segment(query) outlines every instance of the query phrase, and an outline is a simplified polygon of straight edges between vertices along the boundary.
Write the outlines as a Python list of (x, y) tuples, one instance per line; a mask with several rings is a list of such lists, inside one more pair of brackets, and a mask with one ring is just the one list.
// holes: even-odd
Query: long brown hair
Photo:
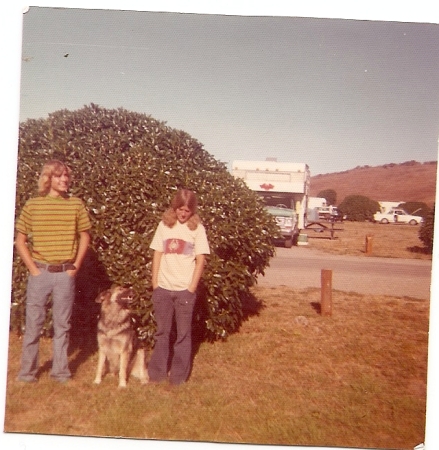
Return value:
[(174, 226), (177, 221), (177, 217), (176, 210), (181, 207), (185, 206), (189, 209), (191, 213), (190, 217), (186, 223), (190, 230), (195, 230), (201, 221), (201, 220), (197, 213), (197, 199), (196, 195), (193, 191), (186, 189), (179, 189), (176, 193), (171, 202), (171, 207), (163, 213), (162, 219), (165, 225), (171, 228)]
[(51, 185), (51, 181), (53, 176), (58, 176), (62, 175), (65, 170), (68, 174), (69, 182), (72, 180), (71, 169), (64, 163), (58, 160), (50, 160), (44, 164), (38, 181), (38, 193), (41, 195), (47, 195), (50, 191)]

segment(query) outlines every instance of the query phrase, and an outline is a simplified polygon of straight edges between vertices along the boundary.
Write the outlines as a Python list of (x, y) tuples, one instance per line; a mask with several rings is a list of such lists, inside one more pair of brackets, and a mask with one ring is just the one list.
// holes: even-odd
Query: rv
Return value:
[(250, 189), (257, 192), (264, 200), (268, 211), (275, 216), (285, 240), (285, 246), (290, 247), (301, 230), (305, 228), (310, 184), (310, 173), (308, 165), (304, 163), (292, 163), (273, 161), (252, 161), (237, 160), (232, 163), (232, 176), (243, 179)]
[(321, 197), (309, 197), (308, 200), (308, 208), (311, 209), (318, 208), (327, 207), (329, 206), (327, 203), (326, 199)]
[(388, 213), (392, 210), (399, 207), (405, 202), (401, 201), (397, 202), (393, 201), (378, 201), (380, 207), (380, 211), (377, 212), (385, 214)]

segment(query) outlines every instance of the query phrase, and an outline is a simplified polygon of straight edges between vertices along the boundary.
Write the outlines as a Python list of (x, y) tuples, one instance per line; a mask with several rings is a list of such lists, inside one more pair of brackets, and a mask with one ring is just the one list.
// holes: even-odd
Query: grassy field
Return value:
[[(142, 386), (135, 378), (130, 380), (127, 389), (120, 390), (114, 377), (107, 376), (99, 387), (93, 384), (97, 358), (95, 339), (85, 341), (78, 332), (73, 334), (70, 358), (74, 379), (66, 385), (59, 385), (50, 380), (51, 340), (41, 341), (41, 372), (38, 384), (24, 385), (15, 380), (18, 371), (21, 341), (16, 335), (10, 335), (5, 431), (10, 432), (97, 436), (121, 436), (129, 438), (239, 443), (409, 449), (424, 441), (429, 302), (403, 297), (365, 296), (353, 293), (333, 292), (333, 316), (324, 318), (319, 312), (320, 289), (298, 290), (274, 286), (254, 289), (253, 313), (237, 333), (224, 342), (201, 345), (195, 357), (191, 378), (185, 385), (171, 390), (167, 384)], [(374, 232), (374, 253), (379, 242), (387, 243), (377, 247), (384, 252), (378, 256), (429, 258), (423, 252), (406, 250), (421, 244), (416, 238), (418, 228), (346, 223), (337, 240), (310, 238), (309, 245), (340, 254), (364, 254), (363, 235)]]
[(311, 230), (307, 231), (308, 239), (308, 245), (323, 251), (334, 254), (343, 255), (355, 255), (359, 256), (365, 254), (365, 243), (367, 234), (372, 237), (372, 256), (397, 258), (420, 259), (427, 259), (431, 260), (431, 254), (425, 252), (421, 241), (418, 236), (420, 227), (416, 226), (388, 224), (386, 225), (376, 223), (364, 222), (351, 222), (347, 221), (342, 223), (338, 223), (334, 225), (335, 233), (335, 239), (331, 240), (329, 232), (319, 233)]

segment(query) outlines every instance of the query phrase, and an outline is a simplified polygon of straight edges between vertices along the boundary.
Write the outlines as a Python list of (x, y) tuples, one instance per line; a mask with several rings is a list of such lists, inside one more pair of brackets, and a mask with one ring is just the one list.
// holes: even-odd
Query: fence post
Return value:
[(321, 314), (324, 316), (332, 316), (332, 270), (322, 269), (321, 272)]
[(372, 235), (366, 235), (365, 253), (367, 254), (371, 254), (372, 253), (372, 249), (373, 237)]

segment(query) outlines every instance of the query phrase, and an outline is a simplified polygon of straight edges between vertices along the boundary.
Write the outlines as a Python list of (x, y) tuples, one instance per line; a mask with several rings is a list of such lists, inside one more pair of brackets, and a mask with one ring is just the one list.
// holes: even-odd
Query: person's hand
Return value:
[(66, 273), (71, 277), (75, 277), (75, 276), (78, 271), (78, 269), (74, 269), (70, 270), (66, 270)]

